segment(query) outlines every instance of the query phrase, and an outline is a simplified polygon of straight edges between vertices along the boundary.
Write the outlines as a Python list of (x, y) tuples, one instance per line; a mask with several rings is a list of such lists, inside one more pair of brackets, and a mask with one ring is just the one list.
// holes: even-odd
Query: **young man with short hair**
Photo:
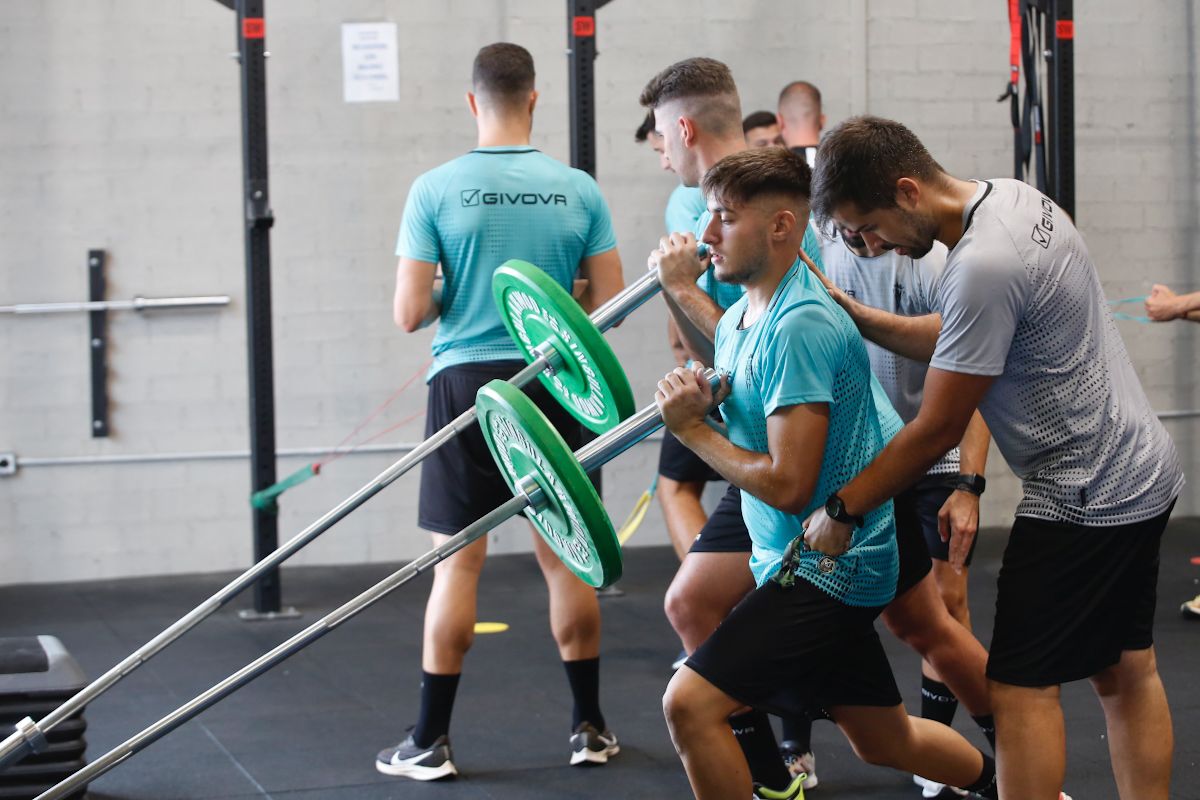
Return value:
[[(665, 431), (660, 449), (656, 492), (671, 543), (681, 562), (709, 517), (702, 504), (702, 494), (709, 481), (719, 480), (719, 476)], [(671, 192), (664, 215), (666, 235), (678, 231), (692, 231), (706, 210), (706, 204), (698, 187), (687, 186), (680, 182)], [(661, 169), (674, 172), (664, 152), (663, 137), (654, 130), (655, 120), (651, 110), (635, 133), (635, 141), (648, 143), (658, 155)], [(668, 340), (677, 365), (689, 364), (690, 357), (673, 319), (668, 314), (667, 321)], [(682, 662), (686, 652), (675, 659), (675, 666)]]
[[(697, 188), (705, 171), (724, 157), (748, 150), (743, 133), (739, 93), (729, 68), (713, 58), (689, 58), (665, 68), (649, 81), (640, 97), (641, 104), (653, 113), (666, 158), (684, 185)], [(730, 486), (692, 544), (666, 594), (665, 609), (688, 654), (704, 641), (737, 603), (754, 587), (753, 577), (747, 566), (752, 544), (742, 516), (740, 492)], [(696, 258), (694, 236), (691, 251), (671, 258), (650, 255), (664, 285), (664, 299), (692, 359), (711, 364), (713, 349), (713, 330), (724, 309), (742, 297), (742, 287), (718, 281), (711, 266), (707, 268)], [(817, 784), (812, 752), (796, 753), (796, 771), (784, 767), (767, 714), (751, 710), (730, 720), (757, 781), (776, 791), (789, 787), (797, 775), (808, 789)], [(820, 260), (819, 249), (814, 235), (803, 238), (811, 257)], [(694, 229), (697, 236), (707, 227), (710, 214), (706, 211)], [(806, 720), (794, 727), (807, 726)]]
[[(525, 365), (507, 332), (490, 295), (494, 268), (513, 257), (537, 264), (569, 292), (577, 275), (587, 281), (579, 302), (590, 311), (621, 290), (624, 280), (608, 209), (593, 178), (541, 154), (529, 144), (536, 97), (532, 56), (518, 44), (498, 43), (481, 48), (473, 65), (473, 90), (465, 98), (479, 130), (477, 148), (417, 178), (410, 191), (400, 230), (394, 315), (397, 325), (409, 332), (440, 318), (434, 341), (425, 435), (430, 436), (473, 406), (478, 389), (492, 379), (509, 379)], [(425, 616), (420, 711), (411, 737), (379, 753), (375, 766), (382, 773), (424, 781), (457, 775), (447, 733), (465, 655), (473, 642), (478, 581), (486, 555), (486, 536), (436, 566)], [(600, 613), (595, 591), (577, 578), (535, 533), (535, 553), (550, 593), (550, 623), (574, 698), (570, 764), (603, 763), (620, 749), (599, 708)], [(439, 544), (511, 497), (476, 425), (441, 446), (422, 463), (418, 524)], [(583, 430), (537, 382), (526, 389), (573, 448), (583, 443)], [(440, 303), (433, 296), (434, 275), (440, 262), (445, 280)], [(510, 204), (508, 197), (536, 197), (537, 203)]]
[(784, 141), (781, 135), (778, 120), (775, 114), (769, 111), (756, 111), (746, 116), (742, 123), (743, 132), (747, 147), (754, 148), (773, 146), (784, 146)]
[[(828, 490), (874, 457), (901, 423), (886, 402), (877, 406), (865, 345), (852, 324), (797, 255), (807, 226), (809, 169), (803, 159), (783, 148), (767, 148), (728, 155), (705, 174), (703, 186), (712, 216), (703, 234), (719, 281), (743, 285), (747, 293), (721, 316), (715, 330), (715, 367), (730, 378), (721, 408), (728, 425), (728, 438), (705, 422), (713, 393), (696, 372), (678, 368), (660, 382), (657, 397), (666, 427), (741, 491), (743, 515), (753, 544), (750, 566), (757, 586), (691, 656), (669, 685), (663, 707), (697, 799), (746, 797), (752, 787), (748, 769), (725, 721), (747, 705), (785, 715), (824, 713), (836, 722), (865, 761), (903, 769), (995, 797), (992, 761), (946, 725), (906, 715), (873, 621), (895, 594), (898, 567), (896, 534), (889, 502), (860, 518), (850, 548), (835, 559), (803, 548), (801, 523)], [(689, 236), (672, 236), (655, 259), (684, 257), (696, 246)]]
[(894, 121), (867, 116), (850, 119), (825, 135), (812, 185), (816, 218), (829, 221), (877, 246), (920, 259), (940, 240), (950, 251), (933, 303), (941, 317), (901, 317), (853, 303), (845, 305), (865, 336), (895, 352), (930, 363), (919, 412), (868, 467), (833, 488), (826, 510), (809, 518), (805, 539), (812, 548), (835, 558), (853, 540), (853, 521), (916, 481), (959, 440), (977, 407), (1024, 490), (999, 576), (995, 624), (987, 670), (995, 716), (1001, 793), (1004, 800), (1055, 800), (1065, 775), (1065, 730), (1059, 697), (1061, 683), (1089, 678), (1106, 716), (1112, 768), (1121, 798), (1166, 799), (1169, 792), (1173, 740), (1170, 715), (1152, 644), (1160, 538), (1184, 479), (1174, 444), (1151, 409), (1120, 338), (1085, 244), (1066, 213), (1036, 189), (1013, 179), (966, 181), (947, 174), (910, 130)]

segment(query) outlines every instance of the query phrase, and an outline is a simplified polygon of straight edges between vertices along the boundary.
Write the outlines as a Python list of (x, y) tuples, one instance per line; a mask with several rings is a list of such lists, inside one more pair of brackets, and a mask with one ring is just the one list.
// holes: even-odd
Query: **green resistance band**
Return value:
[(278, 514), (278, 506), (276, 500), (280, 495), (289, 489), (304, 482), (318, 474), (319, 468), (314, 464), (310, 463), (273, 485), (252, 494), (250, 500), (253, 508), (272, 514)]
[[(1145, 323), (1149, 323), (1153, 322), (1149, 317), (1145, 316), (1133, 315), (1127, 313), (1116, 311), (1112, 311), (1113, 319)], [(1139, 296), (1109, 301), (1109, 305), (1114, 308), (1123, 305), (1133, 303), (1144, 303), (1148, 296)]]

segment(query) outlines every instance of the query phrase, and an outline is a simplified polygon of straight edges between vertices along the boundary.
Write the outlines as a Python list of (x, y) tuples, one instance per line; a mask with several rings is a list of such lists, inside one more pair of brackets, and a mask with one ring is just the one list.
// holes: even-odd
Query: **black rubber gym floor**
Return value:
[[(532, 556), (501, 556), (489, 561), (481, 587), (480, 620), (509, 623), (508, 632), (478, 636), (461, 684), (451, 733), (461, 778), (447, 783), (421, 784), (382, 776), (372, 767), (375, 752), (401, 738), (414, 717), (419, 673), (421, 622), (428, 577), (417, 580), (93, 783), (93, 800), (252, 798), (438, 798), (444, 800), (600, 797), (655, 798), (691, 796), (661, 718), (660, 698), (678, 645), (661, 611), (662, 596), (676, 563), (666, 547), (629, 550), (620, 596), (605, 597), (602, 696), (606, 714), (623, 752), (604, 768), (584, 769), (567, 766), (570, 703), (566, 680), (548, 630), (546, 593)], [(87, 709), (89, 754), (94, 759), (389, 573), (388, 565), (285, 569), (284, 601), (304, 611), (302, 620), (246, 623), (224, 609), (117, 685)], [(0, 587), (0, 636), (55, 635), (94, 678), (223, 586), (230, 574)], [(1189, 563), (1200, 551), (1200, 519), (1173, 521), (1164, 540), (1156, 635), (1160, 667), (1169, 694), (1175, 725), (1176, 747), (1172, 798), (1200, 798), (1200, 622), (1181, 620), (1178, 604), (1199, 592), (1200, 567)], [(1068, 791), (1078, 800), (1114, 798), (1101, 711), (1087, 684), (1064, 687), (1068, 740)], [(809, 798), (920, 798), (908, 775), (859, 763), (832, 724), (818, 722), (814, 735), (821, 784)], [(1005, 536), (988, 530), (981, 540), (972, 579), (972, 615), (985, 646), (990, 635), (995, 580)], [(909, 709), (918, 714), (918, 658), (885, 633), (884, 638)], [(961, 710), (955, 725), (976, 743), (983, 740)]]

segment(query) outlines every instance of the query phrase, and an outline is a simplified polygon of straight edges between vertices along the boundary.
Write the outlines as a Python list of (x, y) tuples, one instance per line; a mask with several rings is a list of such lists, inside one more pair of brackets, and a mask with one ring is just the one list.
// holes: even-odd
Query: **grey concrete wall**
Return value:
[[(109, 296), (229, 293), (236, 300), (229, 310), (110, 318), (112, 437), (90, 439), (86, 319), (81, 316), (0, 318), (0, 448), (24, 458), (240, 450), (247, 446), (238, 84), (232, 13), (212, 0), (56, 0), (5, 4), (0, 26), (0, 303), (79, 299), (86, 293), (85, 252), (95, 246), (111, 250)], [(332, 446), (426, 362), (429, 334), (401, 335), (390, 323), (395, 234), (408, 185), (417, 174), (472, 147), (475, 133), (463, 103), (472, 55), (483, 44), (504, 38), (529, 46), (538, 64), (541, 95), (533, 141), (564, 161), (569, 156), (564, 4), (553, 0), (450, 0), (441, 4), (378, 0), (288, 0), (267, 5), (271, 175), (276, 225), (272, 233), (278, 446)], [(742, 88), (744, 110), (771, 108), (782, 84), (803, 77), (823, 87), (830, 124), (860, 110), (892, 116), (912, 125), (948, 169), (961, 176), (1008, 176), (1011, 160), (1007, 107), (994, 102), (1007, 76), (1006, 4), (989, 0), (853, 0), (847, 3), (615, 1), (598, 15), (599, 182), (610, 201), (628, 279), (637, 276), (660, 231), (662, 206), (674, 182), (631, 137), (642, 112), (635, 99), (646, 79), (673, 60), (703, 53), (729, 62)], [(1197, 290), (1196, 3), (1095, 1), (1078, 9), (1078, 218), (1111, 298), (1144, 293), (1157, 280)], [(250, 563), (248, 469), (244, 459), (143, 465), (30, 467), (0, 481), (0, 583), (229, 569)], [(406, 559), (426, 549), (427, 537), (415, 528), (416, 473), (401, 480), (295, 559), (296, 564)], [(340, 23), (378, 20), (399, 23), (401, 94), (399, 103), (346, 105), (341, 99)], [(1134, 361), (1157, 409), (1196, 408), (1197, 326), (1122, 324)], [(288, 538), (390, 463), (395, 456), (357, 455), (342, 459), (284, 498), (280, 537)], [(643, 402), (668, 364), (660, 305), (654, 302), (610, 335)], [(606, 502), (620, 521), (653, 477), (656, 447), (629, 452), (607, 476)], [(984, 521), (1005, 524), (1017, 500), (1017, 484), (995, 454)], [(1190, 473), (1200, 460), (1195, 420), (1169, 422)], [(399, 397), (371, 432), (423, 408), (420, 384)], [(527, 549), (528, 536), (515, 524), (492, 538), (498, 550)], [(665, 543), (660, 515), (653, 510), (633, 544)], [(417, 420), (382, 439), (414, 442), (422, 428)], [(1178, 512), (1198, 513), (1189, 490)], [(305, 463), (286, 457), (281, 477)]]

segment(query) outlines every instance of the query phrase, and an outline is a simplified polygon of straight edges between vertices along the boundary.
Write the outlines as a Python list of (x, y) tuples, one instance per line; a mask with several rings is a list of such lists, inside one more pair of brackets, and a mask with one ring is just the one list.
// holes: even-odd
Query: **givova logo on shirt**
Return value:
[(1053, 222), (1053, 206), (1050, 200), (1044, 197), (1041, 199), (1041, 217), (1039, 224), (1035, 225), (1032, 231), (1031, 237), (1034, 242), (1044, 249), (1048, 249), (1051, 239), (1051, 235), (1054, 229)]
[(537, 192), (521, 192), (517, 193), (499, 192), (491, 192), (478, 189), (464, 189), (460, 194), (462, 207), (489, 206), (536, 206), (540, 205), (567, 206), (567, 197), (563, 194), (553, 193), (545, 194)]

